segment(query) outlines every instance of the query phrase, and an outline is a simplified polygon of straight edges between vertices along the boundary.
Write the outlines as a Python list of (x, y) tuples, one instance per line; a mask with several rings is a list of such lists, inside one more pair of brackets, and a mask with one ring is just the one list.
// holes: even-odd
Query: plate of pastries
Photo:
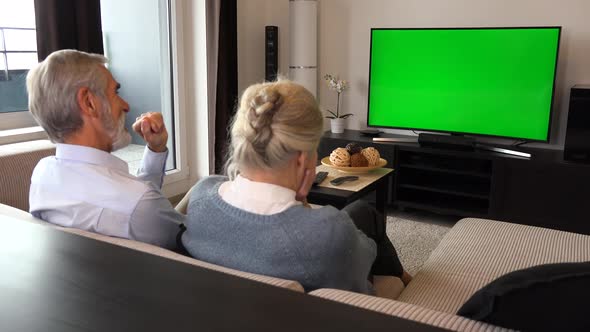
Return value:
[(374, 169), (380, 168), (386, 165), (387, 161), (380, 157), (380, 153), (376, 148), (372, 147), (363, 148), (359, 143), (348, 143), (345, 148), (339, 147), (332, 151), (330, 155), (321, 159), (321, 163), (326, 166), (336, 169), (342, 172), (351, 173), (364, 173)]

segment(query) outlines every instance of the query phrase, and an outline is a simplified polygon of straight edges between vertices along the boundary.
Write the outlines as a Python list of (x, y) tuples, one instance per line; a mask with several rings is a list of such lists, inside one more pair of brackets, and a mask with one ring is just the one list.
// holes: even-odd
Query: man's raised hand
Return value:
[(151, 150), (155, 152), (164, 152), (167, 148), (166, 146), (168, 138), (168, 134), (163, 119), (162, 114), (157, 112), (146, 112), (148, 113), (143, 113), (137, 118), (132, 127), (134, 131), (144, 139)]

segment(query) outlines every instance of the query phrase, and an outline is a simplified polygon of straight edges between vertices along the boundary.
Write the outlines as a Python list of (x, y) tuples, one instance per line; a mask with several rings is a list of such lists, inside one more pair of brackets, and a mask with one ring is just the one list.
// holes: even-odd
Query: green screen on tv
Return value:
[(525, 28), (445, 28), (411, 29), (371, 29), (371, 40), (368, 118), (368, 126), (495, 136), (540, 141), (548, 141), (560, 33), (561, 27), (529, 27)]

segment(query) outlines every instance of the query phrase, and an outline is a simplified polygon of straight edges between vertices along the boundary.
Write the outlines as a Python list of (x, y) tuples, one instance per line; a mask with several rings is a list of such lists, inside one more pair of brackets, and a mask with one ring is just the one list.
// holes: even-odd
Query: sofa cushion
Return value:
[(372, 280), (373, 286), (374, 291), (376, 296), (391, 299), (397, 299), (403, 290), (405, 286), (400, 278), (392, 276), (374, 275)]
[(477, 291), (495, 279), (510, 272), (542, 264), (590, 261), (590, 236), (543, 228), (482, 219), (466, 218), (459, 221), (446, 235), (417, 274), (416, 274), (397, 300), (426, 307), (435, 310), (454, 313)]
[(458, 314), (465, 317), (513, 329), (529, 331), (556, 331), (564, 329), (570, 331), (590, 331), (590, 321), (587, 316), (587, 301), (590, 296), (590, 262), (576, 263), (546, 264), (512, 272), (495, 280), (477, 292), (459, 309)]

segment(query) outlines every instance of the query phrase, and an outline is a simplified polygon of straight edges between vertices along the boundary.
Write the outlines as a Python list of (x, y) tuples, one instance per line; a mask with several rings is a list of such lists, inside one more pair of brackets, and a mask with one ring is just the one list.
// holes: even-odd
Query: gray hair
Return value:
[(231, 141), (229, 149), (229, 156), (226, 166), (226, 172), (232, 180), (243, 169), (260, 169), (271, 170), (283, 166), (297, 151), (310, 152), (316, 150), (323, 131), (323, 118), (317, 102), (312, 94), (302, 86), (287, 80), (252, 85), (245, 90), (241, 98), (239, 109), (233, 119), (231, 127)]
[(100, 68), (108, 61), (106, 57), (98, 54), (91, 54), (75, 50), (59, 50), (49, 55), (45, 60), (29, 71), (26, 82), (29, 99), (29, 110), (37, 121), (47, 133), (51, 141), (61, 143), (70, 135), (82, 127), (83, 123), (77, 99), (78, 88), (86, 87), (94, 94), (106, 101), (105, 91), (107, 86), (107, 78)]

